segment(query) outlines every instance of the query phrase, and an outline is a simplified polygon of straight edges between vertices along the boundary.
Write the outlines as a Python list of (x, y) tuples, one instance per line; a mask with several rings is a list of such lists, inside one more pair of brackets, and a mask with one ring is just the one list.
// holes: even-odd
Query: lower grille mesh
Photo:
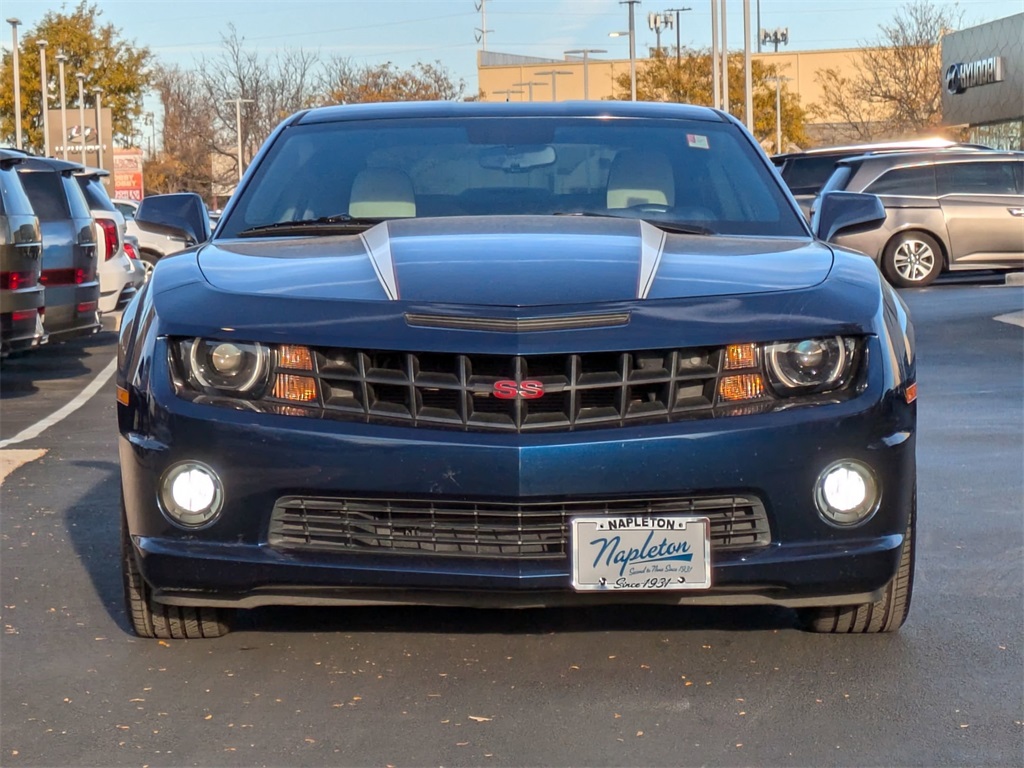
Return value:
[(768, 520), (761, 500), (751, 496), (673, 497), (642, 499), (590, 500), (527, 503), (436, 499), (404, 499), (285, 497), (278, 500), (273, 511), (268, 543), (275, 548), (312, 551), (382, 553), (510, 560), (541, 560), (560, 559), (568, 557), (569, 519), (579, 516), (621, 516), (692, 515), (710, 518), (712, 552), (764, 546), (771, 542)]

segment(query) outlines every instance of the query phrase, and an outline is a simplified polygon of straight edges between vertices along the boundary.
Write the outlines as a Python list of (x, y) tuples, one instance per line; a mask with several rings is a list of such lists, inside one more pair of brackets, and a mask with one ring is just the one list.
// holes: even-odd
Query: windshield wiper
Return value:
[(713, 229), (703, 226), (695, 224), (676, 222), (668, 222), (657, 220), (644, 219), (645, 221), (653, 226), (672, 233), (681, 234), (704, 235), (711, 235), (716, 234)]
[(677, 222), (641, 217), (625, 216), (610, 212), (600, 212), (584, 210), (578, 211), (556, 211), (551, 215), (560, 216), (599, 217), (608, 218), (639, 220), (666, 231), (679, 234), (712, 235), (716, 232), (708, 227), (692, 223)]
[(318, 218), (289, 221), (284, 221), (252, 227), (238, 233), (237, 237), (251, 237), (269, 233), (280, 234), (289, 234), (293, 232), (305, 234), (326, 233), (335, 233), (341, 231), (361, 231), (387, 220), (382, 218), (369, 218), (353, 217), (348, 214), (337, 214)]

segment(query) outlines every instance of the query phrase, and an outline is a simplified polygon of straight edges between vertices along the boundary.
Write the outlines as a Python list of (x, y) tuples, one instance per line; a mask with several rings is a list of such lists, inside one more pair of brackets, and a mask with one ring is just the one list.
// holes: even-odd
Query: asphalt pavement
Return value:
[(167, 642), (134, 638), (122, 610), (118, 550), (118, 478), (113, 381), (101, 378), (115, 352), (112, 332), (4, 362), (0, 385), (0, 444), (13, 440), (98, 381), (99, 392), (34, 438), (6, 443), (0, 454), (12, 469), (0, 488), (0, 764), (7, 766), (682, 766), (1020, 766), (1024, 760), (1024, 311), (1024, 288), (950, 283), (904, 293), (916, 322), (919, 360), (919, 556), (911, 618), (899, 635), (829, 637), (800, 632), (790, 611), (771, 608), (692, 609), (672, 608), (488, 611), (425, 608), (261, 609), (246, 615), (239, 630), (218, 640)]

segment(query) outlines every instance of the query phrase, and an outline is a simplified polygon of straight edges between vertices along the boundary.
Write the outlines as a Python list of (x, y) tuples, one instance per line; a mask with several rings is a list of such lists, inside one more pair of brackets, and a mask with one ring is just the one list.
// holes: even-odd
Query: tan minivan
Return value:
[(845, 233), (833, 239), (837, 244), (857, 250), (874, 258), (890, 282), (901, 287), (923, 286), (932, 282), (943, 270), (1012, 269), (1024, 267), (1024, 152), (949, 149), (937, 151), (870, 155), (841, 160), (821, 193), (833, 191), (864, 192), (879, 195), (887, 213), (883, 226), (870, 231)]

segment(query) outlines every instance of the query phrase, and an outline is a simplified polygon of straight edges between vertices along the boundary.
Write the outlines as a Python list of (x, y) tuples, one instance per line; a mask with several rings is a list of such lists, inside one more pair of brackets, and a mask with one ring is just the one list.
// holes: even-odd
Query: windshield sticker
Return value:
[(708, 136), (695, 134), (687, 134), (687, 140), (688, 144), (691, 148), (704, 149), (709, 149)]

